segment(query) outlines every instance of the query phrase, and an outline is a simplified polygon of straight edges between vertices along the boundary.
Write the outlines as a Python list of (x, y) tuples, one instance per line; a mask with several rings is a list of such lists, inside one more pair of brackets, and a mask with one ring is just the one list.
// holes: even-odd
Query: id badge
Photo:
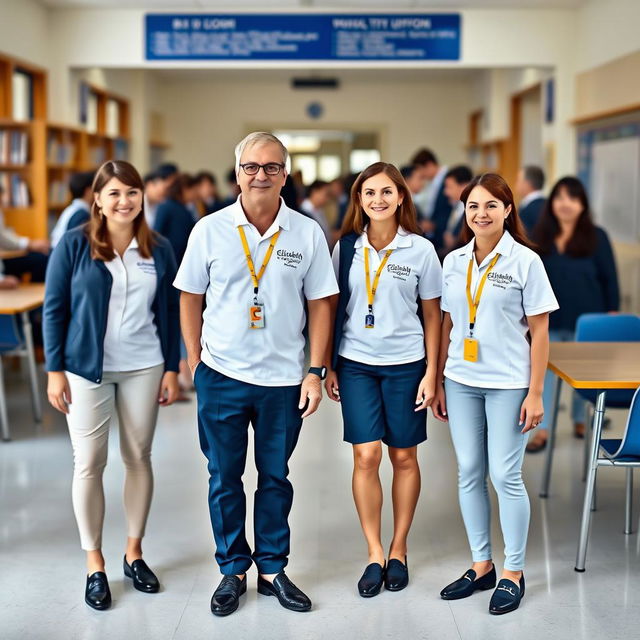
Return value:
[(473, 338), (464, 338), (464, 360), (470, 362), (477, 362), (478, 358), (478, 341)]
[(374, 328), (374, 315), (372, 314), (367, 314), (365, 317), (365, 328), (370, 329)]
[(253, 303), (249, 308), (249, 313), (250, 329), (263, 329), (265, 325), (264, 304), (260, 303)]

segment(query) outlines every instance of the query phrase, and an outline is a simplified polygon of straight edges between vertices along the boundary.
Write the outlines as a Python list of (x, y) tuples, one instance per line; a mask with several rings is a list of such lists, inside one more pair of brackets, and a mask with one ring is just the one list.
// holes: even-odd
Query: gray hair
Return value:
[(235, 150), (235, 169), (237, 173), (240, 167), (240, 163), (242, 155), (246, 149), (257, 145), (268, 144), (275, 144), (280, 148), (283, 158), (283, 163), (287, 172), (289, 171), (289, 155), (288, 151), (282, 142), (277, 137), (270, 133), (266, 132), (252, 132), (236, 145)]

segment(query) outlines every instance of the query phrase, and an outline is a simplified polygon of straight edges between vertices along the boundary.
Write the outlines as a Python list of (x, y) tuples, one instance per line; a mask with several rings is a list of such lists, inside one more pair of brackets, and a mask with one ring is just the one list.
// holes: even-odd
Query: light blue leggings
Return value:
[(505, 548), (505, 569), (515, 571), (523, 570), (530, 517), (530, 506), (521, 471), (528, 434), (522, 434), (519, 424), (520, 407), (529, 389), (493, 389), (468, 386), (445, 378), (446, 403), (451, 434), (458, 462), (458, 482), (460, 506), (474, 562), (480, 562), (492, 559), (490, 524), (491, 519), (487, 480), (488, 472), (498, 497), (500, 519)]

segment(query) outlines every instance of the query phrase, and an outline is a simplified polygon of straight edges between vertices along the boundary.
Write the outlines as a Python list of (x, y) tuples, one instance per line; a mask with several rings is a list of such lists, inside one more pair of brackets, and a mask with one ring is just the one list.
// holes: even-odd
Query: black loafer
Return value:
[(508, 613), (518, 608), (525, 592), (525, 585), (524, 574), (522, 574), (519, 582), (519, 586), (509, 579), (501, 579), (498, 584), (492, 596), (489, 607), (489, 612), (494, 615), (499, 615)]
[(366, 598), (373, 597), (379, 594), (383, 584), (385, 576), (385, 568), (378, 563), (371, 563), (366, 568), (358, 583), (358, 591), (360, 596)]
[(496, 585), (496, 574), (495, 567), (493, 564), (491, 569), (488, 573), (476, 580), (476, 573), (473, 569), (469, 569), (461, 578), (446, 586), (440, 593), (442, 599), (449, 600), (453, 600), (465, 598), (471, 596), (476, 590), (486, 590), (493, 589)]
[(111, 598), (111, 594), (106, 574), (100, 571), (87, 576), (85, 592), (85, 603), (96, 610), (105, 610), (110, 608), (112, 602)]
[(311, 610), (312, 603), (309, 598), (298, 588), (290, 581), (283, 571), (277, 574), (272, 583), (259, 576), (258, 579), (258, 593), (270, 596), (276, 596), (283, 607), (291, 611), (304, 612)]
[(405, 555), (405, 563), (403, 564), (400, 560), (394, 559), (390, 559), (387, 566), (385, 574), (385, 589), (389, 591), (399, 591), (404, 589), (409, 583), (409, 576), (407, 558)]
[(247, 584), (246, 575), (241, 579), (234, 575), (225, 575), (214, 592), (211, 599), (211, 611), (214, 615), (222, 617), (230, 614), (237, 610), (240, 596), (246, 593)]
[(154, 593), (158, 592), (160, 587), (158, 579), (153, 572), (148, 566), (143, 559), (134, 560), (129, 566), (125, 555), (123, 559), (123, 565), (124, 573), (126, 577), (132, 578), (134, 587), (141, 592), (150, 593)]

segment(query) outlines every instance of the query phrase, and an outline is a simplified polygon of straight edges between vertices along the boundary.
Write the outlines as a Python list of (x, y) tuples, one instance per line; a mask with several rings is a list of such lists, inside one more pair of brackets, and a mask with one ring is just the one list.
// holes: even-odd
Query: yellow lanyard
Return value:
[(469, 262), (467, 273), (466, 293), (469, 311), (469, 325), (470, 333), (472, 336), (478, 308), (485, 283), (488, 275), (500, 257), (500, 254), (496, 254), (489, 265), (482, 277), (477, 288), (475, 298), (472, 298), (471, 291), (472, 272), (474, 257), (472, 256)]
[(371, 286), (369, 262), (369, 247), (364, 247), (364, 259), (365, 277), (368, 299), (369, 313), (372, 313), (373, 303), (379, 280), (383, 269), (389, 257), (393, 251), (393, 249), (387, 250), (377, 270), (373, 282)]
[(257, 296), (259, 284), (271, 257), (276, 243), (280, 233), (280, 231), (276, 232), (272, 237), (260, 270), (256, 276), (254, 264), (243, 227), (239, 225), (238, 229), (244, 250), (248, 268), (251, 276), (254, 288), (254, 295)]

